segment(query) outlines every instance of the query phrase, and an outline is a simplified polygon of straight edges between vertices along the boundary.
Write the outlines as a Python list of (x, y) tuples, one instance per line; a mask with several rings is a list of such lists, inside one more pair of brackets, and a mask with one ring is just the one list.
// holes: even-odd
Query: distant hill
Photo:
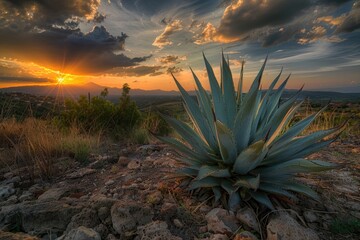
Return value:
[[(91, 82), (81, 85), (59, 85), (37, 86), (25, 86), (4, 88), (0, 89), (0, 92), (11, 93), (17, 92), (36, 95), (53, 96), (76, 97), (83, 95), (91, 94), (91, 96), (98, 95), (104, 88), (108, 88), (109, 92), (109, 98), (115, 98), (121, 95), (123, 89), (103, 86)], [(356, 101), (360, 100), (360, 93), (344, 93), (324, 91), (304, 91), (300, 94), (299, 98), (309, 98), (315, 100), (325, 100)], [(151, 90), (131, 89), (130, 94), (131, 96), (146, 97), (160, 96), (173, 97), (179, 96), (179, 92), (175, 91)], [(284, 94), (285, 98), (290, 96), (294, 94), (296, 90), (287, 90)], [(191, 90), (190, 94), (195, 94), (195, 92)]]

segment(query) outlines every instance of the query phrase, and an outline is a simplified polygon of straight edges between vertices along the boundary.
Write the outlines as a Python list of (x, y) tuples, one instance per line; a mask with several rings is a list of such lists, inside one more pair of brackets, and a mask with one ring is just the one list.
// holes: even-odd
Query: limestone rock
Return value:
[(148, 225), (138, 227), (137, 233), (138, 235), (137, 239), (145, 240), (164, 239), (178, 240), (182, 240), (181, 238), (176, 236), (172, 235), (168, 228), (168, 225), (163, 221), (156, 221), (146, 224)]
[(111, 211), (111, 215), (113, 227), (117, 233), (118, 233), (122, 236), (127, 236), (129, 232), (136, 230), (137, 226), (144, 225), (152, 221), (153, 214), (152, 210), (148, 207), (140, 203), (130, 202), (117, 202), (112, 206)]
[(287, 213), (282, 213), (279, 215), (277, 215), (271, 218), (267, 226), (267, 240), (288, 240), (286, 239), (293, 240), (318, 240), (319, 238), (317, 234), (313, 230), (306, 228), (302, 226)]
[(64, 236), (61, 237), (57, 239), (61, 240), (101, 240), (101, 238), (100, 234), (93, 230), (94, 229), (83, 227), (85, 226), (80, 226), (80, 227), (73, 229)]
[(204, 217), (207, 221), (208, 232), (209, 231), (210, 231), (214, 233), (227, 234), (231, 234), (235, 232), (239, 227), (239, 222), (233, 213), (221, 208), (216, 208), (212, 210)]
[(260, 230), (256, 216), (253, 210), (248, 207), (244, 207), (237, 211), (236, 216), (236, 217), (240, 222), (257, 231), (258, 233)]

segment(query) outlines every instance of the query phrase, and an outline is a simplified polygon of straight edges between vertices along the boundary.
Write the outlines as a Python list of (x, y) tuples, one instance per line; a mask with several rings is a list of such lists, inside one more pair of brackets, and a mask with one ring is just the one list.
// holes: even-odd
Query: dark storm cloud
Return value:
[(118, 2), (121, 7), (133, 12), (150, 17), (161, 13), (166, 15), (166, 14), (171, 12), (172, 16), (164, 16), (161, 20), (165, 19), (165, 22), (169, 20), (168, 17), (173, 18), (175, 17), (195, 15), (196, 16), (200, 16), (208, 13), (219, 7), (223, 4), (227, 4), (230, 0), (206, 0), (208, 1), (200, 0), (185, 0), (181, 1), (175, 0), (118, 0)]
[(56, 81), (51, 79), (45, 78), (27, 77), (16, 77), (0, 76), (0, 82), (13, 83), (45, 83), (54, 82)]
[(81, 32), (78, 26), (81, 21), (88, 21), (101, 22), (106, 17), (97, 11), (100, 0), (36, 0), (13, 1), (5, 0), (0, 3), (0, 51), (3, 56), (16, 58), (20, 60), (31, 61), (44, 66), (65, 72), (82, 74), (93, 73), (98, 73), (116, 67), (124, 67), (133, 66), (148, 59), (150, 56), (135, 58), (130, 58), (122, 54), (115, 54), (114, 51), (120, 51), (124, 50), (124, 46), (127, 35), (122, 33), (120, 36), (114, 36), (109, 33), (105, 27), (95, 26), (90, 32), (86, 33)]
[(254, 1), (246, 0), (241, 3), (240, 1), (236, 1), (226, 9), (222, 18), (218, 29), (218, 33), (225, 38), (236, 38), (256, 29), (288, 23), (296, 17), (302, 14), (306, 9), (310, 7), (312, 2), (309, 0), (294, 0), (290, 1), (286, 0), (270, 0)]
[(337, 27), (336, 32), (338, 33), (347, 32), (351, 32), (356, 30), (360, 28), (360, 1), (355, 1), (350, 12), (347, 14), (346, 15), (342, 23)]

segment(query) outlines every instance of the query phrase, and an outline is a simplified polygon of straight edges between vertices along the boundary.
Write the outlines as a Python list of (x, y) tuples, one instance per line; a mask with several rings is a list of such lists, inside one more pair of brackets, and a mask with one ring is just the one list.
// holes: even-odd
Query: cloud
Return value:
[(303, 45), (305, 44), (312, 43), (317, 41), (325, 36), (327, 32), (325, 28), (321, 26), (315, 26), (309, 31), (307, 33), (305, 29), (303, 29), (302, 34), (303, 32), (303, 36), (298, 39), (298, 43)]
[(172, 42), (169, 38), (171, 35), (183, 29), (182, 24), (183, 23), (179, 20), (174, 20), (166, 26), (163, 32), (158, 36), (157, 36), (152, 45), (157, 47), (162, 48), (168, 45), (171, 45), (172, 43)]
[(331, 26), (331, 27), (338, 26), (343, 23), (346, 17), (346, 15), (342, 15), (338, 17), (328, 16), (324, 16), (317, 18), (316, 22), (320, 23), (322, 22), (327, 24)]
[(107, 72), (107, 73), (111, 75), (115, 75), (127, 77), (137, 77), (149, 75), (150, 76), (155, 76), (160, 75), (165, 73), (160, 70), (164, 69), (164, 67), (162, 66), (134, 66), (130, 67), (121, 67), (115, 68)]
[(358, 0), (359, 1), (355, 1), (350, 12), (347, 14), (345, 16), (342, 22), (338, 26), (336, 30), (336, 33), (351, 32), (352, 32), (360, 28), (360, 1)]
[(181, 56), (171, 55), (166, 55), (168, 56), (163, 56), (156, 59), (159, 63), (166, 64), (166, 65), (171, 64), (176, 64), (181, 62), (179, 61), (183, 61), (187, 59), (187, 58), (188, 57), (184, 56), (179, 57)]
[(13, 83), (52, 83), (56, 82), (55, 80), (46, 78), (28, 77), (16, 77), (4, 76), (0, 76), (0, 82)]
[(183, 69), (175, 66), (171, 66), (173, 67), (169, 67), (166, 71), (167, 74), (173, 73), (172, 74), (178, 73), (183, 71)]

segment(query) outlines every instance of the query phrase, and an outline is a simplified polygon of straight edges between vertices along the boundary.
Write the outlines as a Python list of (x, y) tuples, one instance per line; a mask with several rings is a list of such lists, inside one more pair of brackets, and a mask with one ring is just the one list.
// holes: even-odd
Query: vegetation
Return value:
[[(310, 188), (295, 181), (294, 176), (298, 173), (316, 172), (331, 169), (335, 165), (318, 160), (306, 160), (305, 157), (328, 145), (337, 138), (333, 135), (343, 129), (343, 125), (339, 127), (323, 130), (299, 137), (304, 130), (324, 109), (299, 121), (292, 126), (287, 128), (288, 124), (292, 119), (302, 103), (295, 102), (301, 91), (284, 101), (280, 101), (283, 92), (289, 77), (274, 91), (275, 84), (279, 81), (281, 72), (273, 81), (268, 91), (264, 93), (260, 90), (261, 80), (265, 66), (266, 60), (252, 84), (248, 93), (244, 97), (242, 92), (243, 74), (243, 62), (240, 79), (236, 92), (235, 90), (232, 75), (228, 64), (223, 55), (221, 67), (221, 82), (219, 86), (212, 69), (205, 56), (204, 58), (211, 90), (211, 95), (204, 89), (196, 75), (192, 73), (197, 87), (197, 102), (189, 95), (174, 77), (183, 99), (186, 111), (192, 122), (192, 126), (182, 121), (167, 116), (163, 117), (175, 130), (179, 134), (180, 138), (158, 137), (163, 141), (173, 146), (182, 153), (183, 157), (179, 159), (185, 165), (179, 172), (183, 176), (191, 191), (195, 190), (200, 194), (210, 192), (214, 195), (215, 202), (221, 200), (224, 205), (230, 208), (237, 206), (241, 201), (253, 199), (269, 208), (274, 209), (272, 198), (276, 196), (297, 199), (294, 193), (301, 193), (318, 200), (317, 194)], [(326, 141), (322, 139), (329, 137)]]

